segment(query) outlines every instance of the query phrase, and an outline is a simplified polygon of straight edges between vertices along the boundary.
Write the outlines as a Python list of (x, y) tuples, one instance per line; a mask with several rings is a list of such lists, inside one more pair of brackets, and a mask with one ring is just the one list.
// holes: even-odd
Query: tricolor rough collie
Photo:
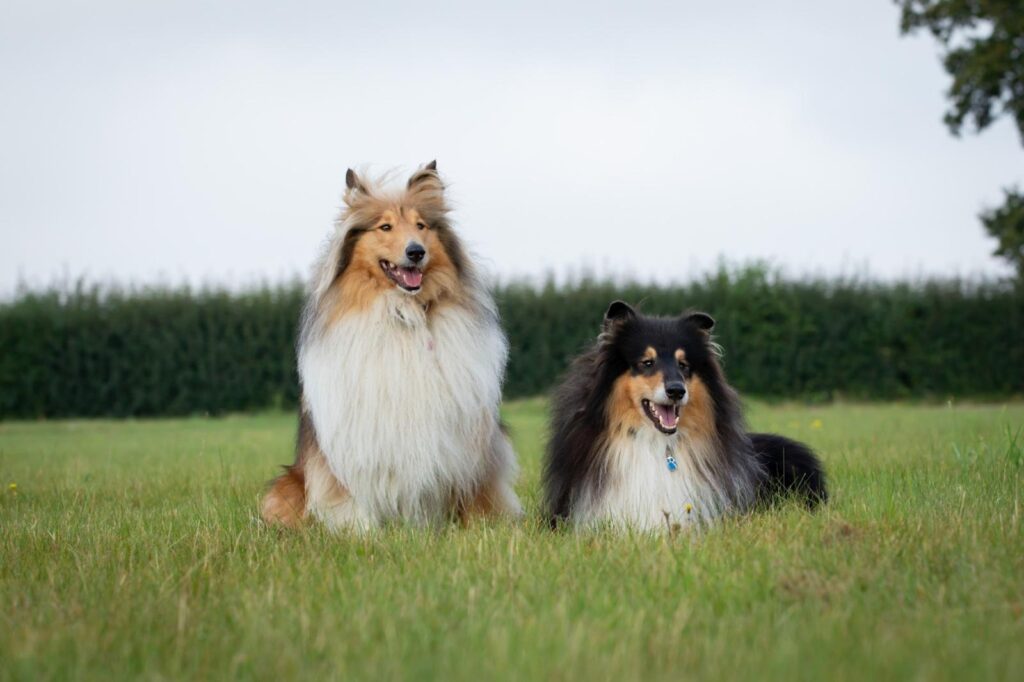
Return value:
[(643, 531), (674, 530), (709, 521), (728, 513), (746, 511), (757, 501), (778, 493), (799, 493), (812, 506), (827, 499), (823, 469), (817, 457), (804, 445), (779, 436), (747, 433), (736, 393), (727, 384), (718, 362), (719, 348), (710, 338), (714, 320), (704, 313), (690, 313), (674, 319), (642, 316), (619, 300), (610, 305), (597, 344), (575, 361), (553, 399), (553, 422), (544, 475), (546, 511), (552, 524), (566, 523), (577, 528), (607, 526)]
[(262, 502), (263, 519), (293, 527), (311, 516), (332, 528), (369, 529), (394, 520), (423, 525), (479, 514), (520, 515), (521, 507), (512, 487), (517, 470), (515, 456), (498, 418), (507, 347), (494, 304), (448, 220), (449, 209), (434, 161), (415, 172), (401, 190), (389, 190), (347, 171), (344, 211), (315, 271), (298, 341), (301, 406), (295, 461), (272, 483)]

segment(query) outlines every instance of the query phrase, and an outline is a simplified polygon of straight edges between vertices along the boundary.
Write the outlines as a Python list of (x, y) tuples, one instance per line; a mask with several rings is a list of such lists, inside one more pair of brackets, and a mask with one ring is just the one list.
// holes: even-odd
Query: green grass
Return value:
[(359, 678), (554, 679), (669, 678), (760, 679), (1020, 679), (1024, 666), (1024, 549), (1021, 522), (1022, 463), (1024, 406), (752, 406), (751, 426), (804, 439), (822, 452), (831, 476), (833, 503), (813, 515), (792, 504), (726, 522), (698, 537), (658, 538), (552, 534), (537, 521), (539, 459), (544, 439), (545, 404), (537, 400), (509, 404), (505, 412), (524, 466), (519, 486), (530, 519), (520, 525), (497, 523), (431, 532), (396, 527), (367, 537), (332, 537), (318, 529), (282, 534), (253, 522), (259, 491), (279, 463), (289, 460), (294, 417), (276, 414), (213, 419), (0, 423), (0, 679), (83, 678)]

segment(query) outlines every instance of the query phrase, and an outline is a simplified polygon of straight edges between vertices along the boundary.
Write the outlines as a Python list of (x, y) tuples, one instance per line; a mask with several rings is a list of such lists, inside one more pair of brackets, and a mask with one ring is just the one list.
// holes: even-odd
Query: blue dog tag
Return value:
[(669, 471), (672, 472), (677, 469), (677, 463), (675, 459), (672, 455), (666, 455), (666, 463)]

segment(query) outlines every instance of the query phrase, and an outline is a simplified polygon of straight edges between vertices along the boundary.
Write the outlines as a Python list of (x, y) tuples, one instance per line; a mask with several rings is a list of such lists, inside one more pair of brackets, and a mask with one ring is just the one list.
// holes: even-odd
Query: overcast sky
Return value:
[(866, 273), (884, 278), (938, 274), (1003, 274), (975, 214), (1000, 199), (1000, 187), (1024, 181), (1024, 149), (1006, 120), (979, 136), (951, 137), (941, 122), (948, 83), (931, 36), (899, 37), (897, 8), (888, 0), (801, 0), (765, 2), (341, 2), (54, 2), (0, 0), (0, 291), (11, 292), (19, 280), (42, 285), (65, 275), (123, 282), (243, 283), (305, 274), (338, 209), (347, 166), (407, 169), (436, 157), (450, 188), (462, 234), (493, 271), (505, 277), (588, 269), (651, 280), (685, 280), (718, 262), (768, 259), (794, 274)]

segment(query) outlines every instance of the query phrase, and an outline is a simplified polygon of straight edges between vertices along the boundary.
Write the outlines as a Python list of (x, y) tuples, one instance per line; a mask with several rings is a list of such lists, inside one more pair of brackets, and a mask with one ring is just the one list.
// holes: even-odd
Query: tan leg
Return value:
[(306, 493), (303, 472), (299, 465), (285, 467), (285, 473), (272, 481), (268, 490), (263, 498), (261, 506), (261, 516), (268, 525), (281, 525), (291, 528), (296, 528), (302, 524), (306, 516)]
[(323, 454), (319, 447), (311, 418), (307, 411), (301, 409), (297, 434), (294, 464), (284, 467), (285, 472), (270, 483), (261, 505), (261, 515), (266, 524), (297, 528), (310, 516), (309, 509), (330, 487), (324, 480), (324, 474), (329, 474)]

